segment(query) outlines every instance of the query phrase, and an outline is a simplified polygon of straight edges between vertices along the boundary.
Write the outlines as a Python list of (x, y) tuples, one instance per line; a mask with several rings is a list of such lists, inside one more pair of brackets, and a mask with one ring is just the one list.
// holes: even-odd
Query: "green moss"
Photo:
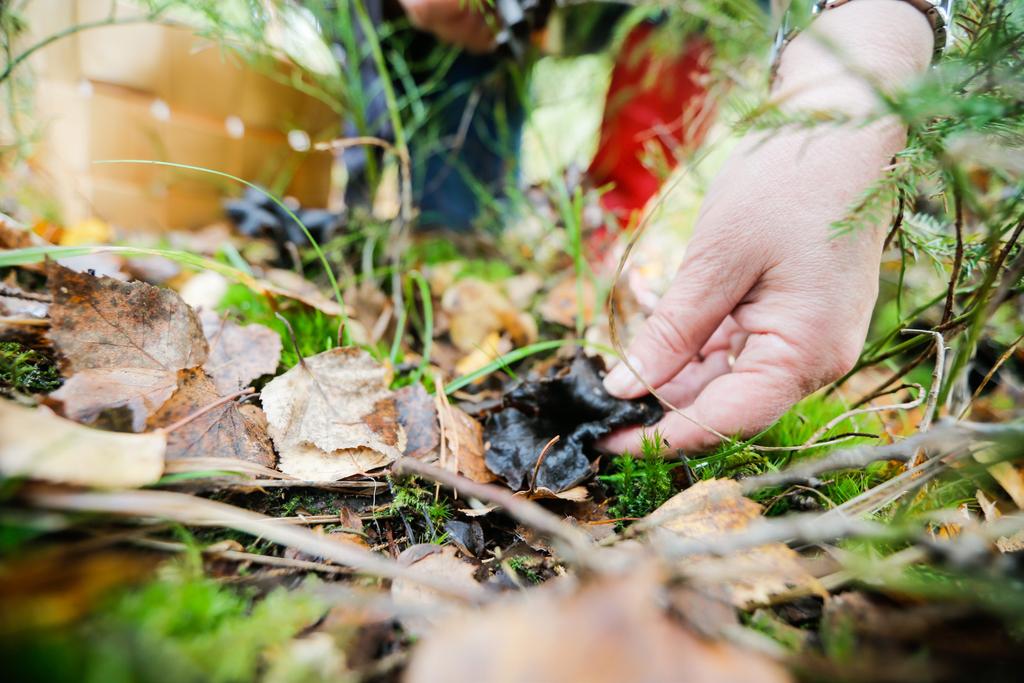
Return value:
[(443, 263), (460, 262), (455, 275), (456, 279), (472, 277), (490, 281), (501, 281), (512, 276), (516, 273), (506, 260), (473, 258), (466, 258), (450, 240), (436, 238), (421, 241), (410, 249), (405, 260), (411, 267), (416, 264), (435, 265)]
[[(381, 518), (401, 517), (412, 526), (423, 528), (423, 535), (419, 542), (442, 544), (448, 540), (448, 534), (444, 529), (445, 522), (452, 518), (451, 506), (447, 499), (435, 497), (435, 490), (422, 487), (416, 477), (389, 477), (388, 481), (392, 496), (392, 501), (376, 515)], [(410, 539), (411, 543), (417, 541)]]
[(614, 502), (608, 509), (608, 514), (613, 518), (635, 519), (647, 515), (667, 500), (673, 494), (672, 471), (682, 463), (666, 461), (662, 455), (664, 441), (656, 431), (652, 436), (643, 435), (640, 458), (625, 453), (612, 461), (612, 473), (599, 478), (612, 488)]
[(0, 390), (12, 390), (25, 394), (48, 393), (59, 387), (62, 381), (56, 365), (47, 357), (16, 342), (0, 342)]
[(322, 608), (307, 592), (278, 589), (259, 600), (252, 592), (234, 590), (200, 574), (196, 568), (174, 564), (155, 581), (114, 596), (103, 608), (82, 622), (64, 630), (22, 634), (1, 644), (5, 668), (14, 680), (81, 681), (112, 683), (135, 681), (208, 681), (224, 683), (255, 680), (263, 665), (265, 653), (281, 646), (322, 616)]
[[(837, 447), (848, 447), (861, 443), (870, 443), (871, 439), (859, 437), (842, 441), (834, 446), (827, 445), (807, 450), (759, 451), (738, 440), (732, 440), (724, 444), (709, 456), (688, 461), (696, 477), (700, 479), (723, 478), (740, 478), (783, 469), (794, 461), (805, 458), (819, 458)], [(805, 443), (827, 424), (848, 410), (848, 406), (840, 400), (820, 394), (815, 394), (803, 400), (784, 414), (776, 423), (754, 440), (759, 445), (776, 447), (799, 446)], [(829, 508), (841, 504), (891, 477), (895, 472), (887, 463), (877, 463), (864, 469), (827, 474), (824, 485), (807, 495), (815, 496), (822, 507)], [(785, 490), (777, 488), (763, 489), (751, 497), (769, 505), (765, 513), (771, 515), (781, 514), (792, 509), (791, 500), (781, 495)], [(819, 440), (824, 441), (843, 435), (873, 432), (866, 423), (870, 418), (845, 419), (827, 431)]]
[(539, 572), (531, 565), (529, 560), (523, 556), (515, 556), (508, 560), (507, 565), (520, 576), (524, 578), (531, 584), (536, 585), (543, 582), (543, 578)]

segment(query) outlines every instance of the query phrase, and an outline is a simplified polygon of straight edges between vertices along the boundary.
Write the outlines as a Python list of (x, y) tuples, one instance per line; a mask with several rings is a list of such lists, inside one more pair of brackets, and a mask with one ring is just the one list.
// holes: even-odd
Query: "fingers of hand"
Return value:
[[(636, 374), (625, 364), (616, 367), (605, 380), (605, 387), (611, 394), (624, 398), (636, 398), (647, 392), (644, 382), (656, 388), (673, 378), (688, 364), (709, 341), (741, 299), (755, 283), (760, 273), (758, 266), (742, 258), (732, 258), (735, 252), (701, 249), (687, 258), (672, 284), (629, 348), (628, 359)], [(732, 334), (726, 330), (723, 335)]]
[[(702, 365), (708, 365), (705, 371), (685, 371), (670, 384), (677, 399), (693, 398), (690, 404), (681, 406), (666, 395), (666, 399), (682, 409), (682, 415), (670, 411), (655, 428), (674, 449), (703, 452), (721, 442), (715, 432), (727, 436), (748, 437), (767, 427), (803, 397), (836, 377), (848, 360), (831, 360), (828, 348), (816, 348), (812, 345), (793, 345), (774, 333), (750, 335), (730, 371), (726, 370), (729, 352), (724, 350), (716, 351)], [(611, 452), (638, 452), (641, 430), (636, 429), (613, 434), (600, 445)], [(721, 358), (726, 355), (724, 367)]]
[(444, 42), (462, 47), (473, 53), (486, 53), (494, 48), (495, 37), (485, 12), (470, 6), (462, 0), (402, 0), (402, 4), (411, 23), (419, 29), (433, 33)]

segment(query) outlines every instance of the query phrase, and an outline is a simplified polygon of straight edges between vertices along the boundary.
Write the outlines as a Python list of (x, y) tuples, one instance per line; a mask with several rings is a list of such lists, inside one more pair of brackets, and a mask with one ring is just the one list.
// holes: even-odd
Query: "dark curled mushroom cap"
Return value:
[(501, 410), (492, 415), (485, 428), (488, 445), (485, 462), (491, 470), (505, 479), (511, 488), (517, 490), (528, 487), (539, 457), (546, 444), (557, 434), (560, 438), (547, 452), (537, 472), (535, 486), (557, 492), (577, 484), (589, 475), (596, 441), (620, 427), (655, 424), (662, 416), (664, 411), (653, 397), (632, 401), (612, 398), (602, 385), (603, 363), (599, 358), (586, 356), (581, 351), (571, 363), (543, 380), (521, 384), (506, 395)]

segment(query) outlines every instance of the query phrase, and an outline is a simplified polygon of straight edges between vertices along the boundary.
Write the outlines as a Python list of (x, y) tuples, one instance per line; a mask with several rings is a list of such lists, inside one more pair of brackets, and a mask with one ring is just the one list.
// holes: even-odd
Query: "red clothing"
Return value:
[[(696, 39), (677, 54), (661, 55), (650, 39), (657, 27), (644, 24), (633, 29), (627, 38), (614, 67), (608, 92), (598, 148), (588, 172), (594, 186), (613, 185), (602, 197), (603, 207), (616, 216), (621, 227), (632, 227), (645, 204), (658, 190), (664, 178), (644, 163), (649, 150), (658, 150), (659, 164), (668, 163), (668, 171), (676, 165), (679, 147), (692, 149), (701, 143), (713, 118), (713, 111), (706, 105), (709, 44)], [(606, 242), (612, 235), (604, 231), (605, 235), (594, 235), (598, 242)]]

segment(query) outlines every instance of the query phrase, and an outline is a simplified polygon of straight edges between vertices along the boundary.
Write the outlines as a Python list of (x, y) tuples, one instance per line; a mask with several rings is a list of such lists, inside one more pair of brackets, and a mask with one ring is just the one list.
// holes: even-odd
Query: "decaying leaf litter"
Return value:
[[(369, 680), (765, 680), (846, 676), (855, 681), (921, 677), (942, 680), (948, 657), (918, 658), (914, 653), (975, 626), (993, 643), (1012, 643), (1018, 598), (998, 599), (1000, 582), (1013, 573), (1023, 523), (1012, 509), (1019, 470), (1002, 460), (1002, 447), (1020, 437), (1017, 425), (938, 424), (927, 434), (901, 433), (884, 420), (821, 420), (779, 445), (796, 446), (874, 427), (889, 445), (866, 443), (820, 455), (788, 450), (792, 470), (744, 477), (743, 464), (764, 457), (737, 442), (704, 459), (672, 453), (655, 434), (638, 459), (613, 459), (593, 448), (596, 440), (618, 426), (653, 425), (664, 412), (656, 401), (624, 402), (607, 397), (600, 384), (604, 360), (570, 344), (520, 362), (493, 360), (497, 349), (527, 348), (538, 341), (538, 323), (570, 328), (564, 281), (484, 280), (425, 267), (431, 300), (412, 300), (433, 315), (432, 357), (423, 356), (423, 312), (406, 333), (394, 361), (385, 346), (340, 346), (341, 319), (309, 305), (328, 300), (312, 283), (267, 272), (257, 281), (285, 283), (256, 293), (242, 284), (228, 288), (246, 307), (193, 308), (167, 283), (99, 276), (48, 260), (5, 273), (5, 329), (35, 329), (29, 348), (57, 367), (63, 384), (47, 394), (10, 388), (0, 406), (0, 467), (8, 481), (21, 481), (9, 500), (12, 514), (46, 514), (57, 521), (15, 566), (54, 556), (85, 568), (37, 591), (57, 605), (124, 591), (159, 560), (180, 567), (182, 552), (218, 581), (255, 587), (255, 605), (292, 600), (316, 607), (282, 632), (287, 652), (258, 654), (271, 667), (307, 648), (334, 662), (341, 674)], [(992, 469), (999, 484), (976, 492), (985, 515), (939, 507), (916, 517), (898, 515), (887, 525), (860, 518), (861, 508), (821, 500), (831, 472), (866, 468), (873, 472), (859, 497), (882, 496), (870, 511), (927, 498), (939, 475), (972, 483)], [(390, 298), (362, 286), (347, 290), (353, 338), (381, 340), (400, 329)], [(955, 655), (999, 677), (1014, 663), (991, 647)], [(115, 552), (130, 558), (102, 590), (95, 586), (103, 557)], [(2, 622), (11, 634), (31, 602), (21, 600)], [(941, 572), (952, 589), (937, 592), (916, 573)], [(854, 665), (838, 650), (852, 638), (865, 648)], [(788, 515), (763, 517), (780, 499), (790, 501)], [(51, 616), (65, 629), (81, 620), (89, 608), (74, 616)], [(6, 239), (24, 243), (17, 226), (4, 224)], [(931, 458), (899, 475), (919, 451)], [(640, 509), (639, 518), (608, 513)]]

